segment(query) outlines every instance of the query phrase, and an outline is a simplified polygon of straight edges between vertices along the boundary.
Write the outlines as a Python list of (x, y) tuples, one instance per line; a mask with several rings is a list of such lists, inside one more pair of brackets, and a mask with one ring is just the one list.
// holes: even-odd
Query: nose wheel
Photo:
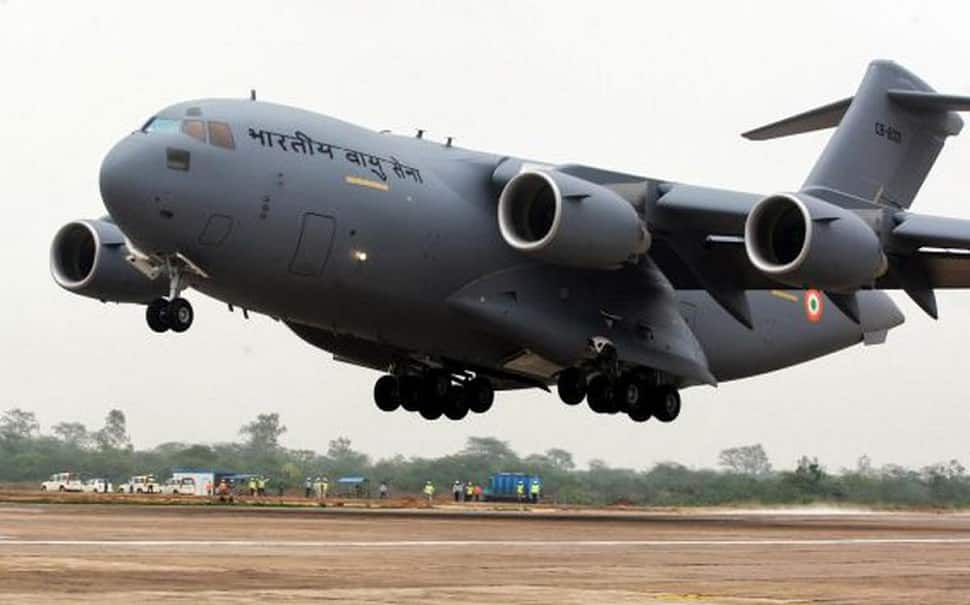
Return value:
[(185, 332), (192, 324), (194, 317), (194, 312), (190, 303), (185, 299), (177, 297), (169, 301), (163, 298), (156, 299), (146, 307), (146, 321), (151, 330), (157, 333), (161, 333), (171, 330), (177, 333)]

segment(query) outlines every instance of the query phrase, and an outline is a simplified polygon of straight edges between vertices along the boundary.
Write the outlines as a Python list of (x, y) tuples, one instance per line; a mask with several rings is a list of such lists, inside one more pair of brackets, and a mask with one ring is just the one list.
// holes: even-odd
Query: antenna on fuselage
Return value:
[(256, 91), (255, 89), (251, 89), (250, 94), (250, 100), (252, 101), (256, 101)]

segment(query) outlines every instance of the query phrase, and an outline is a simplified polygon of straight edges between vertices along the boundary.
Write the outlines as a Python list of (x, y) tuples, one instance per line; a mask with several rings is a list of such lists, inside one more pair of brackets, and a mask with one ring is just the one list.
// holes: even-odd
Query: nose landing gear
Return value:
[(158, 333), (162, 333), (169, 330), (178, 333), (185, 332), (192, 324), (194, 317), (194, 312), (190, 303), (185, 299), (176, 297), (170, 301), (163, 298), (156, 299), (146, 307), (146, 320), (151, 330)]
[(190, 303), (178, 295), (187, 287), (182, 276), (187, 268), (201, 275), (205, 275), (198, 268), (184, 260), (185, 266), (178, 262), (167, 260), (166, 265), (169, 276), (170, 284), (169, 299), (161, 298), (156, 299), (149, 304), (146, 309), (146, 321), (151, 330), (157, 333), (161, 333), (171, 330), (177, 333), (185, 332), (192, 324), (194, 317), (194, 311)]

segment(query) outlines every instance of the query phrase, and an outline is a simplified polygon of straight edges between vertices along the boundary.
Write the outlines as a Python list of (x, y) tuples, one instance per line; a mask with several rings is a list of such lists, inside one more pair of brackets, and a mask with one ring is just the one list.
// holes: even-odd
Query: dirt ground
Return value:
[(416, 603), (734, 603), (970, 603), (970, 514), (817, 511), (640, 512), (495, 510), (448, 507), (420, 510), (227, 507), (0, 503), (0, 603), (263, 602)]

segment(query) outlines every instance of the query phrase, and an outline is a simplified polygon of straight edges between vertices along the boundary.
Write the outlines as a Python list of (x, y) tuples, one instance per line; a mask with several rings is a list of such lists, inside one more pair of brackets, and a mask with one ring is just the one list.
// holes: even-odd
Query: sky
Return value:
[[(829, 131), (756, 144), (740, 138), (741, 131), (851, 95), (872, 58), (896, 59), (943, 92), (970, 94), (966, 28), (970, 7), (966, 2), (524, 2), (96, 2), (0, 0), (0, 205), (0, 253), (5, 269), (0, 307), (0, 410), (19, 407), (34, 411), (45, 428), (61, 420), (77, 420), (96, 428), (112, 406), (125, 410), (136, 447), (171, 441), (229, 441), (257, 413), (277, 411), (288, 429), (282, 440), (287, 447), (326, 450), (328, 440), (343, 435), (371, 456), (435, 456), (459, 450), (468, 436), (497, 436), (525, 454), (562, 446), (582, 464), (596, 458), (617, 466), (646, 468), (660, 461), (714, 467), (720, 449), (761, 442), (777, 467), (791, 467), (802, 454), (814, 455), (831, 468), (850, 467), (865, 453), (877, 464), (922, 465), (953, 458), (970, 461), (970, 401), (967, 390), (970, 294), (940, 292), (941, 321), (933, 322), (903, 295), (893, 295), (908, 319), (882, 346), (853, 348), (813, 362), (760, 377), (683, 391), (683, 411), (677, 422), (636, 424), (621, 416), (601, 416), (538, 391), (499, 394), (491, 412), (459, 422), (426, 422), (415, 414), (378, 412), (370, 397), (376, 373), (336, 362), (267, 317), (229, 314), (223, 304), (192, 292), (196, 323), (183, 335), (149, 333), (141, 307), (100, 303), (61, 291), (49, 275), (49, 244), (56, 230), (70, 220), (103, 215), (97, 182), (99, 163), (112, 145), (159, 109), (176, 101), (204, 97), (245, 97), (255, 88), (260, 99), (306, 108), (376, 129), (410, 132), (423, 127), (432, 139), (453, 136), (461, 146), (559, 163), (570, 161), (684, 182), (766, 193), (798, 189), (828, 138)], [(970, 219), (970, 140), (951, 139), (913, 206), (916, 211)]]

